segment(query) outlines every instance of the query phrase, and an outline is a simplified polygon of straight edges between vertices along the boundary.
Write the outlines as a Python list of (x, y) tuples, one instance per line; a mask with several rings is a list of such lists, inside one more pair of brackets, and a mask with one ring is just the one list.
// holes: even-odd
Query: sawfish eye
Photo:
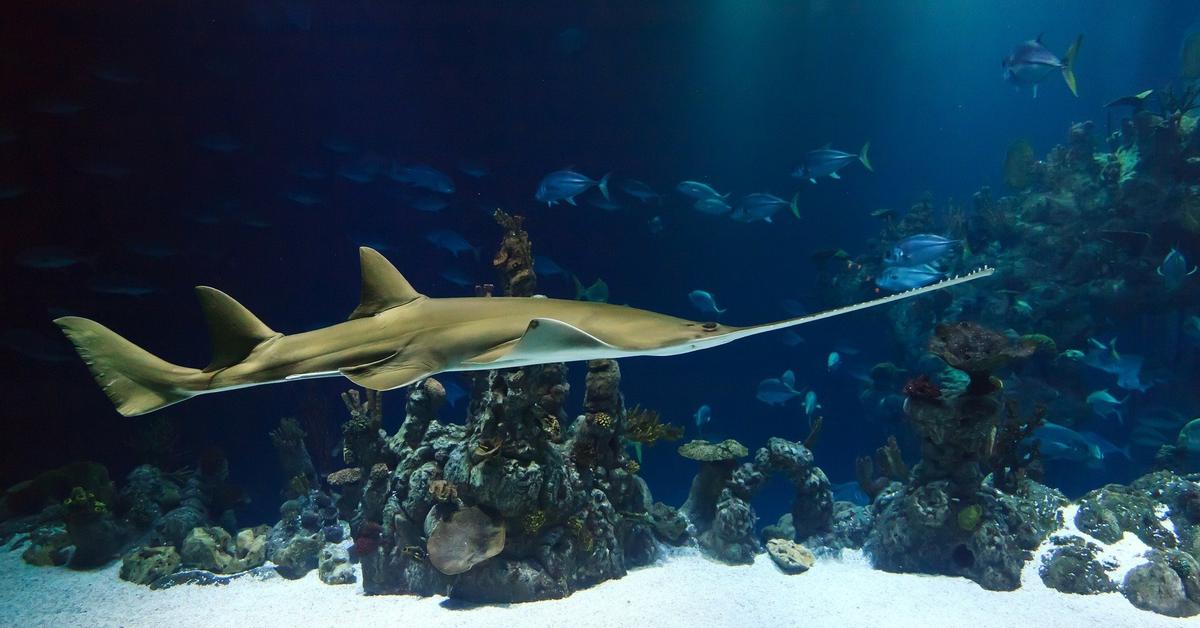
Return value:
[(710, 322), (706, 322), (702, 324), (702, 328), (707, 331), (713, 331), (717, 329), (718, 325), (716, 322)]

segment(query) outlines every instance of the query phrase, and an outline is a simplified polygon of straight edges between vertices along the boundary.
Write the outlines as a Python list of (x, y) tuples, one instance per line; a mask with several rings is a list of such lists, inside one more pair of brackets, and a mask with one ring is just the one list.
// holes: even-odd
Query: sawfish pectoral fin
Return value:
[(531, 320), (525, 333), (507, 350), (485, 352), (466, 362), (468, 364), (483, 364), (516, 361), (548, 362), (569, 361), (592, 358), (600, 351), (618, 351), (618, 348), (572, 325), (555, 319), (545, 318), (536, 318)]
[(341, 368), (339, 372), (355, 384), (371, 390), (384, 391), (403, 387), (443, 370), (427, 360), (415, 360), (410, 356), (404, 357), (398, 352), (381, 360), (357, 366)]

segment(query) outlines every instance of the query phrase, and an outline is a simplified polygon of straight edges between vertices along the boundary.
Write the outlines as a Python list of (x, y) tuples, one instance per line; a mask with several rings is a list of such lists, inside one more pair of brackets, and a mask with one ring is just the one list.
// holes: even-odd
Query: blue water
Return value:
[[(907, 207), (928, 191), (940, 208), (951, 198), (965, 204), (982, 185), (1002, 190), (1001, 167), (1010, 142), (1027, 137), (1039, 157), (1065, 138), (1070, 123), (1092, 119), (1104, 131), (1104, 102), (1173, 80), (1183, 36), (1200, 18), (1195, 2), (788, 2), (540, 3), (537, 5), (285, 1), (228, 11), (188, 6), (24, 8), (0, 25), (4, 97), (0, 102), (0, 127), (16, 137), (0, 146), (0, 182), (24, 189), (3, 208), (3, 326), (58, 340), (49, 318), (67, 312), (95, 318), (172, 362), (198, 366), (209, 359), (203, 321), (189, 289), (198, 283), (220, 287), (283, 333), (305, 330), (342, 320), (358, 300), (357, 244), (375, 241), (418, 289), (434, 297), (469, 294), (439, 276), (453, 266), (482, 281), (495, 279), (488, 263), (500, 236), (488, 213), (497, 206), (525, 216), (534, 247), (589, 283), (599, 276), (612, 288), (610, 301), (696, 319), (686, 294), (708, 289), (728, 311), (722, 322), (748, 324), (785, 317), (780, 299), (797, 299), (813, 310), (836, 306), (818, 294), (812, 251), (839, 247), (857, 256), (879, 227), (870, 210)], [(856, 348), (844, 371), (899, 357), (878, 311), (800, 328), (808, 343), (791, 350), (771, 336), (692, 356), (622, 360), (626, 401), (652, 407), (695, 434), (690, 416), (702, 402), (714, 408), (710, 435), (736, 438), (754, 449), (771, 436), (801, 439), (808, 430), (801, 407), (770, 408), (753, 398), (757, 381), (789, 369), (821, 396), (826, 424), (816, 459), (836, 483), (852, 479), (853, 457), (870, 452), (892, 433), (907, 434), (900, 415), (890, 422), (864, 418), (853, 379), (825, 371), (826, 354), (840, 345)], [(130, 445), (149, 420), (119, 418), (77, 360), (47, 363), (9, 349), (0, 353), (5, 416), (0, 486), (76, 458), (100, 459), (119, 477), (139, 462)], [(323, 403), (331, 420), (343, 419), (337, 396), (349, 383), (329, 380), (204, 396), (162, 412), (179, 431), (179, 465), (216, 446), (254, 500), (241, 516), (244, 524), (273, 519), (280, 481), (266, 432), (281, 418)], [(532, 195), (543, 174), (569, 165), (590, 176), (636, 177), (667, 196), (661, 207), (627, 200), (623, 210), (536, 205)], [(1034, 98), (1001, 81), (1000, 61), (1014, 44), (1039, 35), (1060, 56), (1078, 33), (1085, 35), (1076, 70), (1079, 98), (1052, 76)], [(683, 179), (705, 180), (724, 193), (770, 192), (788, 199), (799, 190), (800, 221), (782, 212), (772, 224), (739, 224), (693, 211), (672, 189)], [(376, 160), (429, 164), (453, 175), (458, 190), (439, 214), (409, 210), (389, 194), (400, 187), (383, 176), (358, 184), (337, 171)], [(852, 164), (838, 181), (802, 182), (788, 176), (805, 152), (826, 144), (855, 153), (869, 139), (875, 174)], [(643, 468), (657, 499), (679, 504), (694, 468), (665, 444), (646, 451)], [(13, 260), (36, 244), (67, 247), (88, 261), (62, 270), (33, 270)], [(452, 258), (422, 238), (434, 228), (454, 229), (483, 251), (479, 261)], [(142, 298), (92, 293), (88, 283), (111, 274), (135, 277), (155, 290)], [(760, 497), (762, 520), (771, 522), (788, 500), (780, 486)], [(129, 252), (129, 242), (162, 243), (176, 253), (160, 260)], [(1087, 480), (1130, 479), (1150, 461), (1139, 460)], [(553, 276), (539, 285), (549, 296), (574, 297), (570, 282)], [(65, 116), (39, 111), (48, 98), (83, 107)], [(477, 180), (455, 168), (464, 159), (487, 166), (490, 174)], [(390, 427), (402, 418), (403, 394), (388, 394)], [(307, 207), (287, 198), (298, 191), (321, 199)], [(582, 395), (582, 367), (575, 366), (574, 410)], [(645, 224), (657, 214), (666, 228), (652, 235)], [(318, 181), (296, 176), (305, 167), (325, 175)]]

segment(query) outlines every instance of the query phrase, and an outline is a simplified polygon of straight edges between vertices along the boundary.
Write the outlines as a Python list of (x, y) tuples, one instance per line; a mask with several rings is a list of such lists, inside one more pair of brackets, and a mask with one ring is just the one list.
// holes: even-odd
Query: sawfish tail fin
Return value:
[(862, 147), (858, 156), (858, 158), (862, 165), (870, 172), (874, 172), (873, 167), (868, 157), (868, 153), (870, 146), (870, 141), (866, 141)]
[(184, 400), (194, 395), (198, 391), (183, 388), (188, 378), (200, 374), (200, 370), (174, 365), (157, 357), (95, 321), (80, 317), (66, 316), (54, 320), (71, 342), (119, 413), (125, 416), (141, 415)]
[(1082, 41), (1082, 35), (1079, 35), (1071, 45), (1063, 57), (1061, 70), (1065, 81), (1072, 94), (1078, 97), (1076, 79), (1073, 70), (1073, 64)]

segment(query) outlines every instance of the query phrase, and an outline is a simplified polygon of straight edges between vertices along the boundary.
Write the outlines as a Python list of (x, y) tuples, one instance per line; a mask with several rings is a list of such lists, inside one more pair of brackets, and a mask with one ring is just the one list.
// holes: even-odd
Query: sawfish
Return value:
[(549, 363), (638, 356), (671, 356), (707, 349), (766, 332), (780, 330), (898, 301), (992, 275), (993, 269), (987, 267), (927, 286), (851, 305), (776, 322), (747, 327), (692, 321), (641, 309), (604, 303), (533, 297), (432, 298), (419, 293), (387, 259), (371, 248), (361, 247), (360, 258), (362, 279), (360, 303), (346, 321), (316, 330), (287, 335), (276, 332), (230, 296), (215, 288), (199, 286), (195, 289), (210, 331), (213, 359), (205, 368), (182, 367), (161, 359), (93, 320), (70, 316), (55, 319), (120, 414), (135, 417), (198, 395), (264, 384), (340, 375), (367, 389), (383, 391), (404, 387), (441, 372), (499, 369)]

